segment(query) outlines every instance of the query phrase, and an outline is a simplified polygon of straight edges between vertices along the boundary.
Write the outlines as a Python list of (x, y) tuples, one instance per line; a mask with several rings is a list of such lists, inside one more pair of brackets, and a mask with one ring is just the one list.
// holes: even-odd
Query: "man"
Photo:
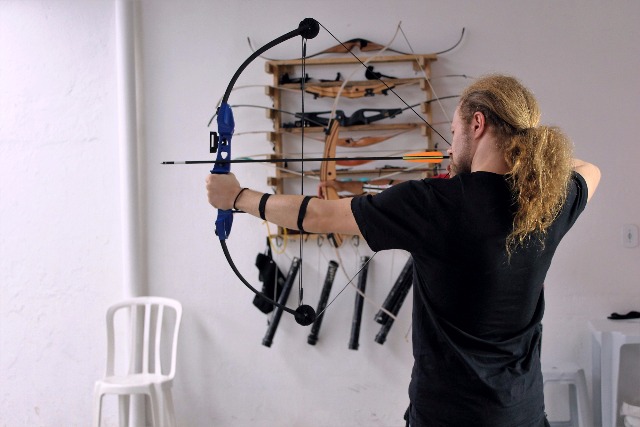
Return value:
[[(282, 226), (320, 233), (362, 234), (372, 250), (401, 249), (409, 251), (414, 259), (413, 349), (414, 365), (409, 392), (408, 422), (412, 427), (431, 426), (548, 426), (544, 411), (543, 388), (540, 361), (541, 321), (544, 309), (543, 283), (554, 253), (561, 239), (574, 223), (599, 184), (600, 172), (595, 165), (571, 158), (571, 144), (559, 129), (538, 125), (540, 114), (537, 102), (531, 92), (510, 76), (491, 75), (478, 80), (463, 92), (452, 122), (452, 144), (449, 150), (452, 178), (409, 181), (394, 186), (380, 194), (330, 201), (292, 196), (272, 196), (263, 207), (267, 219)], [(237, 208), (258, 216), (260, 203), (267, 197), (250, 190), (242, 191), (234, 175), (212, 175), (207, 178), (209, 203), (221, 209)]]

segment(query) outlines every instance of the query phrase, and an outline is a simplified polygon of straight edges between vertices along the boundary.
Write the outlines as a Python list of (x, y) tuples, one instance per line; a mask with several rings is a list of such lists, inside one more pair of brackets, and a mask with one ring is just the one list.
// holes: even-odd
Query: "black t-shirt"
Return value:
[(505, 248), (506, 237), (512, 229), (514, 210), (513, 199), (504, 176), (487, 172), (459, 174), (451, 179), (430, 179), (410, 181), (397, 185), (377, 195), (353, 198), (351, 207), (360, 230), (372, 250), (401, 249), (411, 252), (414, 262), (413, 343), (414, 365), (409, 391), (412, 427), (431, 426), (541, 426), (545, 417), (540, 362), (541, 321), (544, 310), (543, 283), (554, 253), (561, 239), (574, 223), (586, 205), (587, 187), (583, 178), (575, 172), (570, 182), (568, 198), (560, 214), (548, 231), (543, 248), (536, 238), (514, 251), (509, 260)]

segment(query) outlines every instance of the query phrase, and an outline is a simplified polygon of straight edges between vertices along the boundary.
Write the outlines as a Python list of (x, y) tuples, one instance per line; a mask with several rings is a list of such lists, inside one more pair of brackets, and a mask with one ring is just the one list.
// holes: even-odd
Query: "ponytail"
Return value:
[(517, 209), (513, 222), (513, 229), (506, 242), (509, 253), (519, 245), (523, 245), (530, 234), (536, 234), (543, 243), (548, 228), (558, 216), (567, 196), (567, 189), (572, 169), (572, 145), (564, 133), (557, 127), (540, 126), (533, 128), (528, 128), (518, 132), (506, 141), (504, 152), (507, 163), (510, 170), (507, 177)]
[(493, 129), (509, 169), (506, 175), (517, 210), (514, 217), (512, 231), (506, 239), (506, 249), (509, 256), (516, 247), (524, 245), (531, 236), (536, 236), (544, 247), (544, 239), (548, 228), (557, 217), (566, 199), (568, 184), (572, 170), (572, 145), (564, 133), (558, 127), (539, 126), (540, 113), (538, 104), (533, 94), (517, 80), (513, 77), (498, 75), (490, 75), (476, 81), (463, 92), (459, 105), (459, 110), (462, 120), (469, 124), (474, 112), (482, 112), (486, 121)]

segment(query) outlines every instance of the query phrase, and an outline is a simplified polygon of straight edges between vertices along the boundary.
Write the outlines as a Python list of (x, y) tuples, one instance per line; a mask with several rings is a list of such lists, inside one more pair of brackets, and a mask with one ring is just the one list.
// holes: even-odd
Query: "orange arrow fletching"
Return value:
[(445, 157), (441, 152), (435, 151), (428, 151), (424, 152), (419, 152), (403, 155), (403, 160), (410, 162), (438, 163), (441, 163)]

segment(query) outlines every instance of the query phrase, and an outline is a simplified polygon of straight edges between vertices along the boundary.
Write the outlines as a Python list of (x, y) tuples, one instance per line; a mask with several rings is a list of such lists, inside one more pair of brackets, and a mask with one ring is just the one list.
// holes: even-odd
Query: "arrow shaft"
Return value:
[[(223, 160), (218, 161), (218, 163), (226, 164), (243, 163), (277, 163), (300, 162), (315, 162), (338, 161), (354, 161), (367, 160), (371, 161), (382, 160), (394, 160), (417, 161), (438, 163), (444, 159), (448, 159), (450, 156), (438, 155), (427, 155), (423, 156), (417, 155), (408, 155), (404, 156), (384, 156), (362, 157), (320, 157), (298, 158), (282, 158), (260, 159), (243, 158), (239, 159)], [(189, 160), (187, 161), (167, 161), (161, 163), (163, 164), (207, 164), (216, 163), (216, 160)]]

